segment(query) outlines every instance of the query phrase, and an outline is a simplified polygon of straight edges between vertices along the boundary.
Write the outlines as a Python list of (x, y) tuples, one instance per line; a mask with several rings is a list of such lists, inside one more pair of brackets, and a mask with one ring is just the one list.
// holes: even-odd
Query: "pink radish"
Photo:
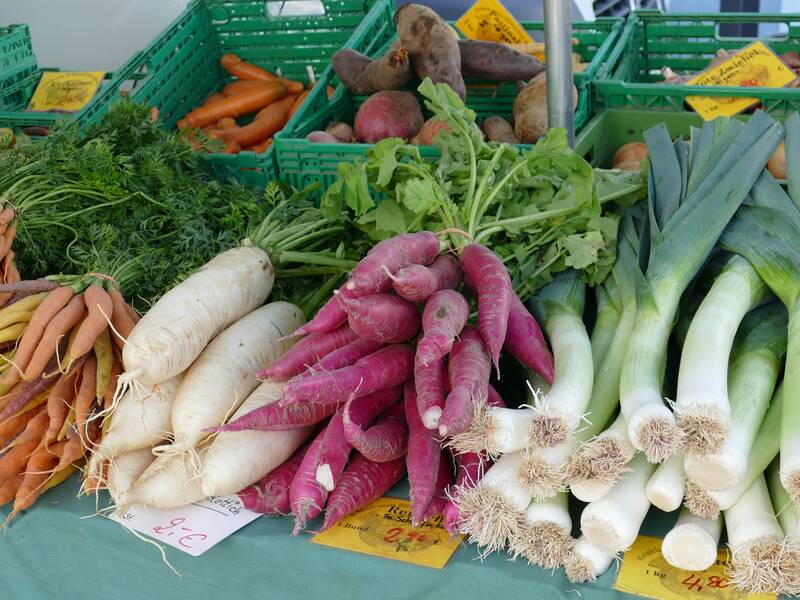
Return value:
[(384, 345), (380, 342), (374, 341), (359, 337), (348, 344), (331, 352), (310, 367), (310, 371), (316, 372), (333, 370), (353, 365), (358, 360), (380, 349)]
[(369, 459), (378, 462), (387, 462), (402, 456), (406, 453), (408, 441), (408, 429), (404, 415), (403, 403), (395, 403), (388, 408), (376, 421), (372, 426), (365, 430), (359, 425), (349, 420), (345, 422), (345, 435), (349, 443), (358, 451)]
[(242, 431), (246, 430), (279, 431), (299, 428), (321, 422), (336, 411), (337, 404), (333, 403), (326, 404), (303, 402), (295, 402), (283, 405), (279, 402), (274, 402), (252, 411), (226, 425), (205, 430), (210, 432), (225, 431)]
[(259, 372), (257, 376), (262, 379), (270, 378), (279, 381), (284, 381), (300, 373), (310, 365), (314, 364), (329, 353), (348, 344), (357, 339), (357, 335), (348, 325), (343, 325), (332, 331), (321, 333), (314, 333), (301, 340), (294, 345), (269, 367)]
[(414, 522), (413, 511), (412, 506), (412, 526), (416, 527), (421, 523), (442, 514), (448, 502), (447, 489), (452, 485), (453, 481), (451, 466), (447, 456), (442, 454), (439, 464), (438, 473), (434, 489), (433, 497), (423, 512), (418, 521)]
[(517, 295), (512, 293), (507, 330), (504, 344), (504, 348), (510, 353), (521, 363), (541, 375), (547, 382), (553, 384), (554, 370), (553, 356), (548, 348), (542, 332), (535, 319), (526, 308)]
[(325, 491), (329, 492), (333, 490), (346, 465), (352, 448), (345, 436), (342, 410), (340, 409), (332, 417), (325, 429), (322, 442), (318, 450), (318, 457), (316, 463), (315, 478)]
[(247, 509), (267, 515), (284, 515), (290, 512), (289, 488), (294, 477), (300, 466), (309, 446), (307, 444), (295, 452), (291, 457), (256, 483), (245, 488), (238, 493), (239, 498)]
[(462, 278), (462, 272), (457, 260), (450, 255), (439, 255), (430, 266), (418, 265), (410, 265), (401, 269), (397, 272), (396, 276), (392, 276), (392, 287), (398, 295), (412, 302), (420, 303), (425, 301), (436, 292), (443, 289), (454, 289), (460, 282)]
[(305, 454), (289, 487), (290, 508), (295, 517), (295, 522), (292, 535), (297, 535), (306, 527), (306, 523), (320, 515), (324, 506), (328, 493), (319, 484), (316, 480), (316, 471), (320, 448), (325, 436), (325, 428), (318, 433)]
[(414, 384), (416, 388), (416, 399), (419, 418), (426, 429), (437, 430), (440, 417), (445, 405), (445, 383), (447, 379), (447, 369), (444, 359), (438, 359), (426, 365), (416, 362), (414, 369)]
[(346, 401), (353, 393), (357, 397), (364, 396), (380, 390), (400, 385), (413, 376), (413, 368), (414, 352), (413, 347), (407, 344), (394, 344), (383, 348), (357, 361), (354, 365), (333, 371), (315, 374), (293, 380), (286, 385), (282, 404), (287, 405), (297, 401), (304, 401), (323, 404), (336, 404)]
[(491, 364), (481, 335), (473, 326), (468, 326), (461, 332), (460, 339), (454, 343), (450, 356), (448, 368), (449, 378), (452, 388), (446, 399), (445, 407), (439, 420), (439, 433), (442, 437), (456, 435), (467, 430), (471, 423), (475, 403), (486, 401), (488, 394), (488, 382), (491, 370)]
[(459, 293), (453, 290), (441, 290), (432, 295), (427, 301), (422, 318), (423, 335), (417, 346), (416, 363), (425, 365), (443, 357), (450, 352), (455, 338), (461, 331), (465, 325), (469, 316), (469, 306), (465, 298)]
[(441, 458), (441, 446), (439, 442), (434, 436), (434, 432), (426, 428), (420, 418), (418, 407), (418, 398), (415, 389), (415, 382), (406, 382), (404, 389), (404, 399), (405, 411), (409, 432), (408, 446), (406, 460), (409, 483), (409, 493), (412, 511), (412, 524), (422, 521), (424, 514), (436, 491), (437, 475)]
[(345, 430), (363, 430), (377, 417), (398, 400), (404, 388), (399, 385), (394, 387), (381, 390), (365, 396), (356, 397), (352, 394), (345, 405), (343, 411), (343, 421)]
[(325, 303), (319, 310), (313, 319), (293, 332), (290, 337), (292, 337), (314, 333), (322, 333), (334, 330), (347, 322), (347, 315), (344, 311), (339, 303), (334, 296)]
[(346, 516), (366, 506), (380, 497), (401, 479), (405, 471), (405, 458), (400, 457), (388, 462), (380, 463), (369, 460), (358, 452), (348, 465), (342, 477), (330, 497), (321, 531), (329, 529)]
[(491, 464), (490, 458), (477, 453), (470, 452), (461, 454), (455, 456), (457, 466), (456, 473), (456, 482), (450, 493), (452, 499), (448, 501), (443, 511), (444, 519), (444, 526), (451, 536), (458, 534), (460, 525), (462, 521), (459, 508), (455, 501), (460, 491), (475, 487)]
[(360, 336), (364, 338), (384, 343), (397, 343), (407, 341), (414, 337), (420, 328), (420, 313), (416, 306), (411, 302), (390, 294), (377, 294), (351, 299), (337, 293), (337, 297), (348, 315), (348, 321), (350, 328)]
[(394, 275), (402, 268), (412, 264), (429, 265), (439, 254), (439, 241), (433, 233), (426, 231), (410, 234), (402, 234), (383, 241), (374, 246), (353, 270), (350, 278), (341, 289), (343, 294), (351, 298), (359, 297), (388, 291), (391, 287), (391, 280), (389, 275)]
[(499, 355), (505, 339), (513, 290), (509, 274), (499, 257), (483, 245), (473, 243), (464, 248), (461, 255), (461, 265), (469, 285), (476, 291), (478, 302), (478, 326), (499, 377)]

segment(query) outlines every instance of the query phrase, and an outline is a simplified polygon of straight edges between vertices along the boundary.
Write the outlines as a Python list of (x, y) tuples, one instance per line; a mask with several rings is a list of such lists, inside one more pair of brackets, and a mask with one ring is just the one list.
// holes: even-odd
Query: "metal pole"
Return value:
[(549, 128), (566, 128), (570, 145), (574, 147), (574, 116), (572, 88), (573, 84), (572, 67), (572, 34), (570, 8), (571, 0), (544, 0), (544, 21), (548, 116)]

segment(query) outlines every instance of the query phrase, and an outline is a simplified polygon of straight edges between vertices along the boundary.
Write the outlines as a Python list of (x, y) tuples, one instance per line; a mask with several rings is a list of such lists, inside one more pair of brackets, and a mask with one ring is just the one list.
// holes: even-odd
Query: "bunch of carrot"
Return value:
[[(13, 243), (16, 237), (16, 227), (13, 223), (15, 216), (15, 209), (8, 204), (0, 212), (0, 271), (1, 275), (0, 279), (3, 284), (19, 282), (21, 278), (15, 263), (15, 254), (12, 248)], [(13, 293), (0, 293), (0, 308), (12, 300)]]
[[(552, 382), (553, 360), (537, 323), (514, 292), (503, 262), (489, 249), (474, 242), (463, 247), (458, 257), (441, 252), (439, 238), (429, 231), (397, 236), (375, 245), (314, 319), (293, 334), (306, 336), (258, 376), (285, 383), (281, 400), (245, 414), (217, 431), (284, 430), (325, 422), (312, 442), (259, 482), (239, 493), (246, 506), (270, 514), (293, 512), (296, 534), (326, 507), (323, 530), (382, 495), (408, 471), (413, 525), (444, 511), (446, 527), (453, 533), (459, 524), (459, 509), (449, 498), (479, 479), (489, 459), (477, 454), (448, 455), (439, 441), (468, 430), (476, 407), (485, 403), (504, 406), (501, 398), (488, 382), (502, 348)], [(477, 325), (470, 325), (470, 305), (465, 294), (477, 302)]]
[[(13, 500), (13, 509), (8, 519), (31, 506), (44, 491), (64, 481), (77, 469), (77, 465), (102, 436), (104, 431), (103, 414), (111, 405), (118, 376), (121, 372), (121, 337), (126, 337), (139, 318), (107, 277), (93, 274), (85, 276), (56, 276), (51, 279), (23, 281), (0, 286), (0, 292), (14, 295), (11, 302), (0, 311), (0, 422), (0, 505)], [(83, 486), (94, 490), (96, 482), (86, 481)]]
[[(219, 63), (235, 80), (208, 97), (203, 104), (186, 115), (177, 125), (195, 149), (212, 150), (220, 144), (208, 143), (208, 139), (224, 143), (223, 153), (237, 153), (241, 151), (264, 152), (271, 146), (274, 134), (281, 130), (306, 98), (313, 84), (306, 89), (302, 83), (277, 76), (262, 68), (243, 60), (235, 54), (224, 54)], [(251, 123), (240, 126), (235, 119), (254, 114)], [(197, 136), (198, 128), (205, 136)]]

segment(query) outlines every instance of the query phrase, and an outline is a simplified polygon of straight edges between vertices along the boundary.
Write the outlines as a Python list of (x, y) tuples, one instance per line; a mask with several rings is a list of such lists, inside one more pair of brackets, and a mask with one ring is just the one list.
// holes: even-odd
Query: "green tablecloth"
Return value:
[[(614, 566), (593, 585), (572, 585), (559, 570), (553, 574), (521, 562), (511, 563), (505, 555), (494, 555), (480, 563), (474, 545), (461, 547), (442, 571), (311, 544), (309, 534), (291, 537), (291, 518), (259, 518), (197, 558), (167, 547), (167, 557), (183, 577), (178, 579), (162, 562), (158, 550), (123, 530), (117, 523), (94, 514), (94, 498), (76, 498), (79, 483), (76, 477), (43, 495), (33, 508), (12, 521), (0, 542), (0, 599), (23, 600), (56, 598), (89, 600), (190, 599), (220, 598), (257, 599), (407, 600), (421, 598), (468, 600), (477, 598), (542, 599), (560, 598), (571, 600), (631, 598), (612, 589), (616, 574)], [(405, 497), (406, 484), (399, 484), (388, 496)], [(649, 525), (643, 533), (655, 533)]]

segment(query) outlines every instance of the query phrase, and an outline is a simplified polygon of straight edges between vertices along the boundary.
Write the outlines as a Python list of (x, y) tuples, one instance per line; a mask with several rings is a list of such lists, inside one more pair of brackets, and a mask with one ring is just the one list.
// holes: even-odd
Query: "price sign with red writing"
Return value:
[(634, 544), (624, 555), (617, 579), (614, 586), (616, 590), (659, 600), (683, 600), (687, 599), (702, 600), (776, 600), (775, 594), (750, 594), (737, 590), (725, 573), (729, 558), (727, 550), (720, 549), (716, 563), (704, 571), (700, 572), (685, 571), (669, 565), (661, 553), (661, 539), (644, 536), (639, 536)]
[(246, 510), (236, 495), (224, 497), (214, 497), (176, 509), (163, 510), (134, 505), (127, 510), (114, 513), (111, 518), (134, 530), (189, 554), (197, 557), (245, 525), (258, 518), (261, 514)]
[(313, 537), (312, 542), (324, 545), (440, 569), (443, 568), (458, 546), (463, 536), (451, 538), (443, 526), (441, 514), (416, 527), (411, 527), (410, 504), (407, 500), (380, 498), (360, 511), (348, 516), (332, 528)]

